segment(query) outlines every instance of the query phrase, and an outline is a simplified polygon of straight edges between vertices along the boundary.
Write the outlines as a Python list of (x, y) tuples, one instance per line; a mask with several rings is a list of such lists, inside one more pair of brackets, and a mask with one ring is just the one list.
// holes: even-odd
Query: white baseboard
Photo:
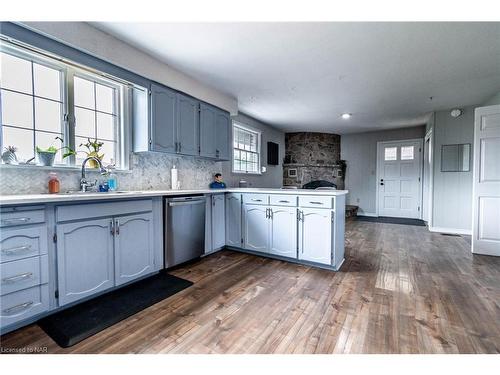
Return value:
[(449, 234), (469, 235), (471, 235), (471, 230), (461, 229), (452, 228), (436, 227), (429, 227), (429, 231), (434, 232)]
[(361, 212), (358, 211), (357, 216), (362, 216), (373, 217), (377, 217), (379, 216), (375, 213)]

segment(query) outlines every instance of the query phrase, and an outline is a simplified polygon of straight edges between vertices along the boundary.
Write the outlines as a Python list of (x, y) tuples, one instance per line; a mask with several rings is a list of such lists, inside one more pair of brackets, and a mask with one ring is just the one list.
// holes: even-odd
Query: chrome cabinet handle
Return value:
[(273, 212), (272, 208), (269, 208), (269, 218), (272, 219), (273, 219)]
[(28, 217), (21, 217), (19, 218), (12, 218), (2, 219), (2, 223), (8, 224), (17, 223), (25, 223), (30, 221), (32, 219)]
[(112, 219), (110, 222), (110, 234), (114, 236), (115, 235), (115, 231), (114, 222)]
[(308, 202), (312, 204), (323, 205), (323, 203), (322, 202), (314, 201), (312, 201)]
[(25, 279), (30, 278), (34, 275), (33, 274), (32, 272), (27, 272), (25, 273), (9, 277), (3, 278), (2, 281), (3, 284), (9, 284), (24, 280)]
[(281, 200), (279, 201), (277, 202), (279, 203), (291, 203), (287, 200)]
[(115, 227), (115, 231), (117, 235), (120, 235), (120, 223), (118, 219), (116, 221)]
[(25, 302), (11, 307), (3, 310), (4, 313), (8, 314), (16, 311), (17, 310), (23, 310), (29, 307), (35, 303), (32, 301), (28, 301), (30, 302)]
[(262, 202), (262, 199), (250, 199), (253, 201), (258, 202)]
[(30, 250), (32, 246), (30, 245), (23, 245), (21, 246), (4, 249), (0, 250), (5, 254), (10, 255), (14, 254), (18, 252)]

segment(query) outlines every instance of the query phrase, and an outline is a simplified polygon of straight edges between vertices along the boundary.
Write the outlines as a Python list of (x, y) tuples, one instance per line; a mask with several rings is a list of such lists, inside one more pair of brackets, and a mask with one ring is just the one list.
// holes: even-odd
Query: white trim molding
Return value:
[(379, 217), (378, 216), (376, 213), (364, 212), (359, 212), (358, 210), (357, 216), (375, 217)]
[(449, 234), (469, 235), (473, 234), (471, 230), (463, 229), (450, 228), (438, 227), (429, 227), (429, 231), (433, 232)]

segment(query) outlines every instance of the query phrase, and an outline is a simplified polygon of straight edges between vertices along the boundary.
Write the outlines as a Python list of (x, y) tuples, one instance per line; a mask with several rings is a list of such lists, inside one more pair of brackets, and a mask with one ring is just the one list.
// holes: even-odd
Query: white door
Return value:
[(409, 218), (421, 218), (421, 189), (422, 139), (414, 140), (386, 142), (378, 142), (378, 147), (377, 165), (378, 215), (383, 216)]
[(423, 186), (422, 215), (422, 219), (427, 222), (428, 226), (431, 227), (432, 225), (431, 221), (432, 217), (432, 178), (433, 176), (432, 171), (433, 167), (432, 156), (432, 142), (433, 138), (432, 136), (432, 132), (425, 136), (424, 146), (423, 169)]
[(332, 219), (333, 211), (326, 209), (300, 208), (299, 240), (298, 259), (322, 264), (331, 265), (332, 259), (332, 228), (333, 224)]
[(297, 258), (297, 209), (294, 207), (288, 207), (270, 206), (270, 238), (269, 251), (273, 254), (285, 257)]
[(476, 108), (475, 113), (474, 140), (473, 203), (473, 224), (472, 253), (500, 256), (500, 105)]
[(252, 205), (244, 205), (244, 249), (262, 252), (268, 252), (269, 227), (268, 210), (268, 206)]

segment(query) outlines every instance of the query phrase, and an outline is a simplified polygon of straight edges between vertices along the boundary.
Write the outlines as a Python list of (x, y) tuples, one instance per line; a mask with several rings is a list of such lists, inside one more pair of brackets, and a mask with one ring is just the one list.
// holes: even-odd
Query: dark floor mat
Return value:
[(160, 273), (122, 288), (118, 289), (51, 315), (42, 319), (38, 323), (43, 330), (61, 347), (67, 347), (72, 346), (79, 342), (156, 303), (192, 285), (190, 281), (179, 278), (162, 271)]
[(404, 218), (382, 217), (359, 216), (357, 216), (356, 219), (358, 221), (377, 222), (380, 223), (399, 224), (408, 225), (423, 226), (427, 226), (423, 220), (417, 219)]

